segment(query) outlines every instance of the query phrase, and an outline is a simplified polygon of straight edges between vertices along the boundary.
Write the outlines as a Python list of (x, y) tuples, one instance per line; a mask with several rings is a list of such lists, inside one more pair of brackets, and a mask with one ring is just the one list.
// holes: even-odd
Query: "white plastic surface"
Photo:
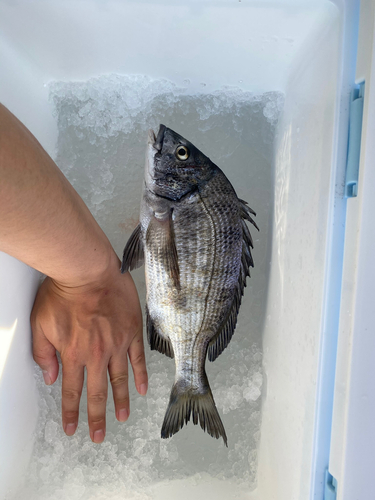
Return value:
[(33, 375), (33, 363), (31, 351), (31, 343), (30, 314), (39, 280), (39, 273), (4, 253), (0, 252), (0, 377), (0, 499), (7, 493), (11, 493), (18, 485), (19, 473), (23, 471), (28, 463), (32, 449), (32, 434), (35, 427), (37, 416), (37, 397)]
[[(259, 466), (259, 482), (260, 498), (283, 500), (308, 498), (313, 474), (313, 438), (322, 320), (324, 290), (325, 254), (330, 206), (331, 161), (333, 152), (334, 131), (327, 123), (334, 118), (337, 79), (332, 76), (337, 75), (339, 62), (336, 57), (339, 44), (339, 17), (331, 18), (331, 29), (321, 31), (319, 41), (326, 49), (323, 53), (319, 49), (307, 59), (305, 54), (298, 66), (301, 71), (291, 77), (286, 94), (285, 112), (279, 127), (275, 173), (274, 242), (271, 260), (271, 273), (267, 317), (264, 336), (264, 363), (267, 375), (267, 395), (264, 401)], [(326, 76), (330, 71), (332, 77), (327, 80)]]
[(1, 7), (1, 29), (2, 43), (10, 44), (14, 55), (18, 54), (21, 60), (33, 65), (43, 74), (45, 80), (82, 80), (104, 73), (147, 74), (154, 77), (167, 77), (180, 84), (187, 77), (197, 90), (203, 81), (209, 89), (222, 85), (237, 85), (241, 81), (241, 86), (257, 92), (284, 88), (294, 59), (306, 40), (319, 25), (329, 2), (322, 0), (287, 0), (277, 2), (199, 1), (172, 2), (155, 0), (122, 2), (118, 0), (102, 1), (78, 0), (56, 1), (42, 0), (31, 3), (25, 0), (16, 3), (3, 1)]
[(330, 471), (338, 482), (338, 500), (355, 500), (365, 498), (373, 498), (375, 494), (370, 478), (373, 478), (375, 458), (375, 361), (375, 340), (374, 331), (375, 317), (374, 298), (375, 268), (373, 264), (373, 257), (375, 253), (374, 202), (375, 173), (374, 166), (375, 149), (374, 145), (375, 127), (375, 43), (374, 33), (375, 13), (375, 1), (366, 1), (361, 4), (360, 30), (357, 65), (357, 82), (365, 81), (365, 93), (358, 196), (348, 200), (342, 294), (333, 421), (331, 446)]
[[(275, 195), (268, 307), (264, 338), (264, 362), (266, 379), (259, 455), (258, 490), (247, 497), (265, 500), (303, 500), (308, 498), (313, 475), (315, 414), (328, 245), (333, 201), (335, 133), (334, 128), (339, 98), (343, 19), (342, 11), (328, 0), (258, 2), (225, 0), (215, 2), (195, 1), (182, 2), (58, 1), (49, 0), (8, 2), (0, 2), (0, 62), (2, 70), (0, 98), (32, 131), (51, 155), (56, 137), (56, 126), (52, 117), (45, 84), (52, 80), (80, 80), (110, 72), (125, 74), (137, 73), (170, 79), (178, 84), (189, 78), (192, 92), (204, 83), (206, 92), (225, 85), (234, 85), (256, 92), (280, 90), (286, 93), (285, 111), (278, 128), (274, 189)], [(35, 419), (35, 400), (27, 385), (21, 388), (14, 384), (22, 362), (7, 363), (10, 378), (0, 380), (0, 398), (9, 398), (16, 391), (20, 399), (26, 390), (30, 397), (25, 404), (28, 426), (15, 421), (6, 443), (0, 447), (0, 463), (7, 463), (10, 472), (5, 474), (8, 482), (23, 471), (20, 446), (29, 443)], [(21, 302), (6, 294), (3, 306), (13, 318), (20, 318), (11, 348), (18, 351), (17, 338), (29, 338), (28, 316), (35, 291), (36, 277), (18, 263), (5, 275), (0, 267), (0, 289), (5, 290), (10, 280)], [(175, 498), (174, 488), (184, 488), (179, 484), (158, 486), (164, 498)], [(207, 497), (207, 487), (203, 484), (195, 490), (197, 499)], [(26, 365), (21, 366), (31, 374), (31, 357), (29, 344)], [(217, 499), (228, 498), (228, 487), (218, 490)], [(14, 320), (5, 322), (0, 315), (0, 328), (13, 326)], [(11, 420), (12, 410), (5, 406), (7, 422)], [(0, 479), (0, 498), (5, 495), (4, 484)]]

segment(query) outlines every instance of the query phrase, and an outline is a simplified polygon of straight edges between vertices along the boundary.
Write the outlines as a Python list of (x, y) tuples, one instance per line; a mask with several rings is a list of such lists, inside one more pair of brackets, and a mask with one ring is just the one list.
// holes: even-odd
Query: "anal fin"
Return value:
[(174, 353), (172, 344), (169, 338), (157, 331), (148, 310), (146, 305), (146, 320), (147, 336), (148, 340), (151, 350), (156, 350), (165, 355), (171, 358), (174, 358)]

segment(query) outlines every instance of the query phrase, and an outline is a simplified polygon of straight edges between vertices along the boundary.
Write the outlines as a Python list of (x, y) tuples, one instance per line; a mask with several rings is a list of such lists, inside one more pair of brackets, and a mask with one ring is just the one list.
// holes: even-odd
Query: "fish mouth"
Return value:
[(156, 137), (154, 130), (150, 129), (148, 135), (148, 144), (152, 146), (153, 148), (159, 152), (161, 151), (163, 143), (164, 135), (166, 128), (166, 126), (161, 124), (159, 127), (159, 131)]
[(161, 124), (157, 135), (155, 133), (152, 129), (149, 130), (148, 135), (148, 144), (146, 158), (145, 181), (149, 189), (152, 190), (151, 188), (155, 181), (155, 165), (156, 155), (161, 152), (163, 144), (164, 136), (166, 130), (166, 126)]
[(148, 132), (148, 140), (147, 142), (149, 146), (150, 144), (152, 147), (156, 140), (156, 136), (153, 130), (151, 129), (149, 129)]

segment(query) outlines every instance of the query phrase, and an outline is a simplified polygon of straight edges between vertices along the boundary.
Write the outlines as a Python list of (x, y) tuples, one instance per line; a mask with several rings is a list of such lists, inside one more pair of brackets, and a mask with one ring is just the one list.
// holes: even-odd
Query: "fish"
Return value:
[(222, 353), (232, 339), (247, 278), (254, 263), (252, 255), (253, 241), (247, 222), (259, 229), (253, 218), (256, 214), (247, 203), (239, 198), (230, 182), (220, 168), (190, 142), (161, 123), (157, 136), (152, 129), (148, 135), (145, 172), (139, 223), (131, 235), (124, 249), (121, 272), (128, 272), (145, 264), (146, 294), (146, 325), (148, 342), (151, 348), (175, 360), (175, 378), (161, 430), (161, 438), (170, 438), (191, 420), (214, 438), (222, 438), (227, 447), (227, 436), (213, 397), (205, 370), (206, 357), (212, 362)]

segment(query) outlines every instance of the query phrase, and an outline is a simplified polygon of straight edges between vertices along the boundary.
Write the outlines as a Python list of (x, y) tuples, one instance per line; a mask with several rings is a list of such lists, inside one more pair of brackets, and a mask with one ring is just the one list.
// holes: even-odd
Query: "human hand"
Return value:
[(117, 419), (123, 423), (129, 417), (128, 356), (132, 365), (137, 391), (142, 395), (146, 395), (148, 382), (144, 353), (141, 310), (135, 285), (129, 273), (121, 274), (118, 258), (99, 281), (78, 286), (68, 286), (60, 284), (49, 278), (44, 281), (37, 294), (31, 316), (31, 323), (33, 334), (33, 350), (34, 360), (42, 369), (46, 385), (54, 384), (58, 375), (59, 366), (56, 355), (56, 349), (61, 355), (63, 375), (62, 386), (62, 422), (65, 433), (70, 436), (74, 434), (78, 424), (79, 405), (84, 379), (84, 366), (87, 370), (87, 394), (88, 418), (91, 440), (98, 444), (104, 440), (106, 427), (107, 371), (110, 375)]

